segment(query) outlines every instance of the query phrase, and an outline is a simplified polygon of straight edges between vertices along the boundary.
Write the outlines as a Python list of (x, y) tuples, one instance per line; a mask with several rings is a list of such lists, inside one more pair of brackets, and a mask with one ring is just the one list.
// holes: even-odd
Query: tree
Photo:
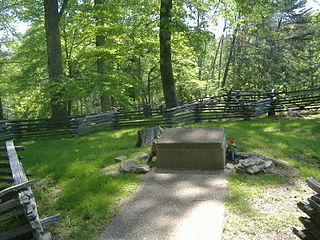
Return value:
[(171, 108), (177, 106), (176, 88), (173, 76), (172, 60), (171, 53), (171, 18), (172, 4), (172, 0), (161, 0), (160, 13), (160, 67), (163, 90), (166, 106), (167, 108)]
[(58, 0), (44, 0), (45, 18), (45, 22), (46, 40), (47, 48), (48, 66), (49, 80), (52, 86), (51, 99), (51, 113), (53, 118), (61, 117), (65, 117), (68, 115), (67, 108), (67, 102), (63, 99), (64, 95), (64, 77), (62, 57), (61, 50), (61, 39), (59, 25), (62, 16), (68, 3), (68, 0), (63, 0), (61, 8), (59, 9)]
[[(100, 18), (101, 14), (99, 14), (99, 7), (101, 7), (101, 5), (106, 4), (104, 0), (94, 0), (94, 4), (98, 11), (97, 10), (96, 19), (97, 30), (96, 37), (96, 47), (98, 48), (105, 45), (106, 43), (105, 35), (101, 34), (101, 29), (98, 28), (103, 26), (103, 19)], [(100, 96), (101, 108), (102, 112), (104, 112), (110, 110), (112, 105), (111, 100), (111, 96), (106, 92), (105, 92)], [(103, 75), (105, 74), (106, 70), (106, 64), (104, 56), (100, 56), (97, 60), (97, 70), (98, 74)]]

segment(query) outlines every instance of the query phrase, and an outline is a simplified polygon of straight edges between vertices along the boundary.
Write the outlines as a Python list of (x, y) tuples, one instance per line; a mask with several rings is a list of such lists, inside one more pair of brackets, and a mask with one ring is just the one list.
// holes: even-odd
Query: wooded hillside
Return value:
[[(249, 1), (229, 0), (225, 1), (215, 0), (116, 0), (44, 0), (9, 0), (0, 2), (0, 118), (41, 118), (94, 113), (121, 107), (127, 110), (133, 110), (142, 105), (154, 105), (175, 106), (184, 99), (216, 95), (227, 89), (271, 90), (275, 88), (279, 91), (318, 88), (320, 84), (319, 78), (320, 54), (320, 13), (306, 8), (306, 0)], [(28, 30), (24, 33), (19, 33), (17, 29), (23, 23), (28, 25)]]

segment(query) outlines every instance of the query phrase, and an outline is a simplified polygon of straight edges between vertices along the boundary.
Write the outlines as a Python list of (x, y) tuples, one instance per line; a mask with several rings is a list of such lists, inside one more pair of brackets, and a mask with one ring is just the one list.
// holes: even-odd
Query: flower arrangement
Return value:
[(227, 146), (227, 150), (228, 156), (230, 161), (235, 161), (235, 152), (237, 151), (238, 147), (235, 143), (235, 140), (229, 140), (229, 142)]

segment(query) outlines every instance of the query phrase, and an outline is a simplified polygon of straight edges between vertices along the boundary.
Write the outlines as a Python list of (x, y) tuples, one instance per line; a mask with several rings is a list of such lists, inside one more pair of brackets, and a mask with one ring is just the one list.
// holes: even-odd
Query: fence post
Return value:
[(275, 110), (276, 104), (276, 100), (275, 95), (276, 89), (272, 89), (271, 93), (268, 94), (270, 99), (270, 108), (268, 112), (268, 116), (271, 117), (275, 116), (276, 115)]
[(242, 102), (241, 100), (240, 105), (241, 111), (243, 115), (244, 120), (250, 120), (252, 116), (253, 117), (256, 117), (256, 103), (250, 102)]
[(172, 127), (174, 126), (174, 122), (173, 119), (174, 113), (171, 112), (170, 109), (168, 110), (169, 109), (165, 109), (164, 113), (166, 121), (166, 126), (171, 128)]
[(201, 114), (200, 116), (201, 110), (201, 103), (200, 103), (196, 104), (194, 111), (195, 121), (196, 122), (200, 122), (201, 120)]
[(22, 131), (20, 127), (21, 127), (19, 123), (13, 123), (12, 126), (11, 130), (13, 134), (14, 138), (14, 140), (19, 141), (21, 141), (23, 137)]
[(80, 127), (79, 121), (80, 123), (79, 118), (72, 118), (71, 120), (70, 118), (70, 122), (71, 130), (70, 128), (71, 134), (71, 136), (74, 137), (78, 137), (79, 135), (79, 125)]
[(152, 108), (150, 104), (146, 104), (144, 105), (143, 106), (143, 111), (144, 117), (148, 118), (151, 117), (152, 117)]
[(119, 124), (120, 119), (118, 115), (119, 114), (121, 113), (117, 111), (112, 115), (112, 122), (113, 128), (117, 130), (121, 129), (120, 122)]

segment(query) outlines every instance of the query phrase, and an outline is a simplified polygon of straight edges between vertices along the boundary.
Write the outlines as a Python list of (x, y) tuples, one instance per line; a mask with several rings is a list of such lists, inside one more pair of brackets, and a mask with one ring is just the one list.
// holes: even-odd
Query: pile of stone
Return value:
[(238, 159), (239, 163), (233, 166), (238, 171), (246, 172), (250, 174), (253, 174), (261, 172), (266, 172), (272, 170), (274, 167), (274, 162), (270, 160), (267, 159), (267, 157), (261, 154), (253, 152), (237, 152), (236, 155), (236, 159)]
[[(120, 161), (119, 171), (122, 172), (142, 173), (146, 173), (150, 171), (150, 167), (147, 165), (140, 164), (136, 164), (134, 160), (127, 159), (126, 156), (122, 155), (115, 158), (115, 162), (119, 163)], [(148, 157), (150, 155), (144, 154), (143, 154), (139, 157), (142, 159), (144, 159)]]
[(306, 181), (308, 185), (316, 194), (315, 194), (310, 197), (305, 201), (300, 201), (297, 205), (300, 210), (304, 212), (307, 216), (308, 217), (301, 217), (299, 218), (300, 222), (304, 225), (304, 229), (298, 228), (293, 228), (293, 233), (301, 239), (318, 240), (320, 239), (320, 183), (313, 179), (314, 178), (309, 177)]

